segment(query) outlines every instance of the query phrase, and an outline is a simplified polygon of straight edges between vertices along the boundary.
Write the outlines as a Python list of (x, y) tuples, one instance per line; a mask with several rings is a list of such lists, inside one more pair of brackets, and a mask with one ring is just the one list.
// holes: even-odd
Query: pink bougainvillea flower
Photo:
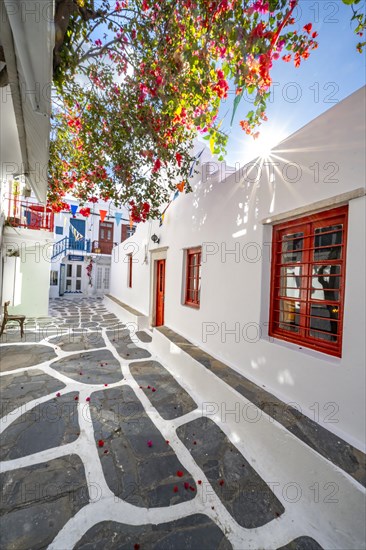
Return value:
[(178, 486), (174, 486), (173, 491), (173, 492), (177, 493), (179, 489), (178, 490)]
[(190, 486), (188, 482), (184, 482), (184, 487), (187, 491), (188, 490)]
[(90, 397), (87, 397), (86, 400), (88, 403), (90, 401)]
[(153, 445), (153, 444), (152, 440), (148, 440), (150, 441), (147, 441), (147, 445), (148, 447), (152, 447)]
[(178, 470), (176, 473), (177, 476), (179, 477), (183, 477), (184, 475), (183, 471)]
[(101, 438), (98, 442), (98, 447), (102, 448), (104, 446), (104, 442)]
[(60, 397), (61, 395), (60, 391), (59, 393), (58, 391), (56, 394), (56, 397)]

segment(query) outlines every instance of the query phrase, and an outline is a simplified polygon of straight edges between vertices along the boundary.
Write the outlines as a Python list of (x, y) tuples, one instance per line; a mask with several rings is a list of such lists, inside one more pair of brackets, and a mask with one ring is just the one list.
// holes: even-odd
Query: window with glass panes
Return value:
[(344, 297), (346, 245), (348, 207), (345, 206), (277, 225), (273, 229), (272, 268), (270, 322), (269, 335), (340, 357), (342, 348), (343, 305)]
[(195, 307), (199, 307), (200, 303), (200, 296), (201, 274), (201, 246), (196, 248), (188, 249), (186, 252), (186, 283), (185, 300), (185, 304)]

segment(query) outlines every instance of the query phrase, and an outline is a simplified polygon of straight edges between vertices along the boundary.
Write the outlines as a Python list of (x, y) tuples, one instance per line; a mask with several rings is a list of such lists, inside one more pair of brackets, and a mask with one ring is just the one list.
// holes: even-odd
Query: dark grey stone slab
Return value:
[(136, 335), (140, 340), (141, 342), (145, 343), (149, 343), (153, 340), (152, 339), (151, 335), (150, 335), (144, 331), (138, 331), (137, 330)]
[(40, 550), (47, 547), (67, 522), (71, 518), (84, 506), (88, 503), (88, 493), (83, 462), (75, 455), (54, 459), (47, 463), (39, 464), (5, 473), (0, 476), (1, 486), (5, 489), (0, 502), (1, 515), (0, 522), (1, 548), (5, 550)]
[(73, 355), (59, 360), (51, 364), (52, 368), (74, 380), (87, 384), (115, 383), (123, 379), (120, 365), (109, 350), (98, 350), (91, 352), (86, 352)]
[(278, 517), (284, 512), (284, 508), (268, 486), (222, 431), (210, 418), (199, 418), (189, 423), (181, 426), (177, 430), (177, 434), (204, 472), (212, 486), (224, 505), (237, 522), (247, 529), (259, 527)]
[(2, 434), (2, 444), (0, 448), (0, 460), (11, 460), (32, 454), (47, 449), (69, 443), (76, 440), (79, 432), (79, 428), (76, 397), (78, 396), (78, 392), (70, 392), (58, 398), (55, 398), (40, 404), (30, 409), (24, 406), (25, 410), (24, 414), (11, 424)]
[(52, 359), (56, 357), (54, 350), (50, 346), (36, 345), (25, 345), (23, 346), (11, 345), (0, 346), (0, 371), (3, 372), (33, 366)]
[(1, 411), (2, 418), (24, 404), (46, 395), (60, 391), (65, 386), (63, 383), (40, 370), (34, 370), (26, 372), (16, 373), (0, 377)]
[(321, 546), (313, 539), (309, 537), (304, 536), (296, 539), (295, 539), (286, 545), (278, 549), (279, 550), (323, 550)]
[[(183, 477), (177, 476), (177, 471), (184, 471), (183, 467), (170, 446), (147, 415), (132, 389), (126, 385), (119, 388), (115, 388), (93, 393), (90, 400), (91, 413), (96, 441), (104, 440), (104, 447), (98, 447), (105, 478), (109, 487), (118, 497), (137, 506), (148, 507), (167, 506), (192, 499), (196, 494), (195, 482), (186, 471)], [(184, 482), (188, 483), (188, 487), (184, 488)], [(153, 443), (150, 447), (148, 442)], [(176, 485), (178, 490), (174, 491)]]
[(133, 363), (129, 365), (130, 371), (151, 402), (164, 419), (172, 419), (188, 413), (197, 408), (197, 405), (187, 392), (183, 389), (173, 376), (159, 363), (155, 361), (142, 361), (144, 362)]
[(49, 340), (49, 342), (58, 346), (65, 351), (79, 351), (105, 347), (105, 343), (103, 338), (101, 332), (89, 332), (85, 330), (81, 329), (75, 329), (75, 330), (62, 335), (56, 337)]
[(362, 452), (294, 408), (288, 405), (235, 371), (222, 362), (216, 359), (172, 330), (164, 326), (155, 328), (184, 351), (258, 407), (271, 416), (293, 434), (310, 447), (350, 475), (360, 483), (366, 487), (366, 455)]
[(101, 522), (91, 528), (75, 546), (75, 550), (132, 550), (137, 543), (142, 550), (231, 550), (232, 546), (218, 526), (206, 516), (201, 514), (196, 514), (183, 519), (157, 525), (151, 525), (133, 526), (110, 521)]
[(129, 331), (119, 328), (115, 328), (115, 329), (107, 331), (107, 336), (113, 343), (119, 355), (124, 359), (130, 360), (141, 359), (151, 357), (151, 355), (148, 351), (138, 347), (132, 342)]

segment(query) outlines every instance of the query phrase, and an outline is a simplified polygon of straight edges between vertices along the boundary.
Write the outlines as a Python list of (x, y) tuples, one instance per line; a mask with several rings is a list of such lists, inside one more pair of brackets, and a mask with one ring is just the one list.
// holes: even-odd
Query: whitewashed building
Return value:
[(59, 296), (72, 296), (76, 294), (81, 294), (91, 296), (101, 296), (109, 292), (111, 262), (118, 261), (116, 246), (133, 234), (134, 227), (130, 228), (129, 215), (126, 207), (116, 208), (109, 202), (100, 201), (86, 205), (89, 210), (88, 215), (82, 215), (86, 208), (80, 207), (76, 200), (69, 198), (65, 201), (76, 210), (75, 214), (70, 210), (55, 215), (54, 226), (54, 234), (55, 242), (51, 256), (50, 291), (50, 297), (55, 298)]
[[(54, 38), (54, 0), (45, 0), (39, 3), (32, 0), (21, 0), (17, 2), (0, 2), (0, 43), (4, 56), (4, 61), (0, 61), (0, 269), (0, 304), (10, 300), (10, 313), (20, 313), (30, 316), (48, 314), (48, 295), (50, 263), (47, 258), (49, 248), (53, 241), (52, 224), (52, 214), (45, 206), (47, 190), (51, 104), (52, 73)], [(36, 199), (29, 199), (32, 191)]]
[[(286, 402), (291, 402), (308, 416), (359, 449), (364, 449), (365, 436), (365, 87), (330, 109), (276, 146), (267, 158), (259, 158), (235, 171), (211, 158), (206, 150), (200, 159), (200, 173), (192, 179), (193, 193), (179, 196), (168, 208), (161, 226), (158, 221), (138, 225), (135, 235), (119, 246), (119, 262), (112, 262), (109, 306), (142, 326), (165, 325)], [(161, 357), (179, 352), (160, 330), (153, 330), (153, 345)]]

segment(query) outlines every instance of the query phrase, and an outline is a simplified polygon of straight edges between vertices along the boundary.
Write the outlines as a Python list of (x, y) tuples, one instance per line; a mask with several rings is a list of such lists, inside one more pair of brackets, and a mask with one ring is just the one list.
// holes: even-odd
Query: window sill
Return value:
[(294, 351), (299, 352), (304, 354), (324, 361), (328, 361), (338, 365), (342, 359), (342, 357), (338, 355), (324, 351), (319, 351), (314, 348), (305, 346), (304, 344), (300, 344), (292, 342), (289, 340), (282, 339), (277, 336), (273, 335), (268, 335), (265, 340), (270, 344), (274, 344), (285, 348)]

